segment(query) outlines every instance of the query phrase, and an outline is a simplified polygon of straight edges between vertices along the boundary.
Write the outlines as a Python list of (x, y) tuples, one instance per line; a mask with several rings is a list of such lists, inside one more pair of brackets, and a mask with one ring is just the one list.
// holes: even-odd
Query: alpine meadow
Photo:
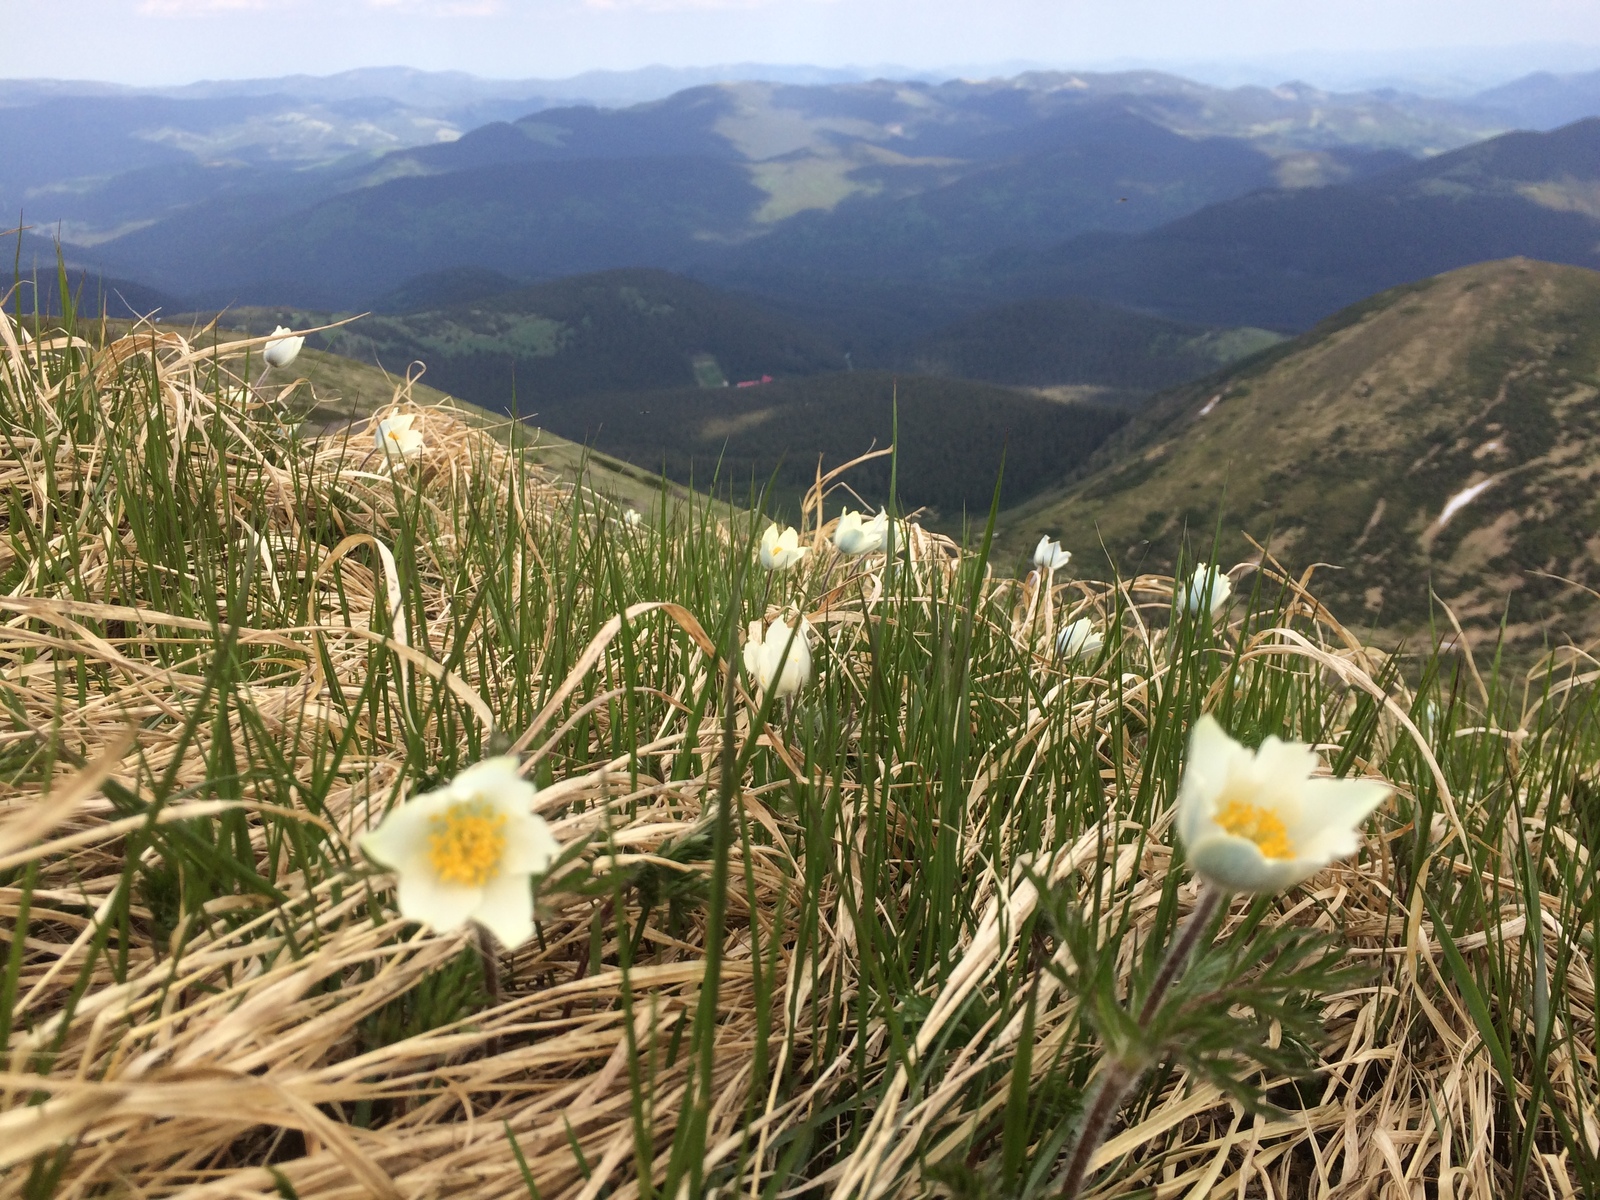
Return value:
[[(1157, 69), (669, 67), (520, 80), (395, 68), (155, 85), (0, 79), (0, 199), (20, 212), (0, 316), (0, 1200), (437, 1200), (1221, 1200), (1474, 1200), (1600, 1196), (1600, 503), (1600, 70), (1368, 70), (1359, 86), (1249, 80), (1244, 57), (1206, 83)], [(263, 63), (283, 62), (258, 6), (93, 1), (129, 33), (254, 30)], [(358, 6), (372, 30), (435, 28), (443, 47), (522, 20), (506, 6)], [(570, 6), (585, 20), (721, 30), (724, 6)], [(787, 31), (776, 0), (737, 21)]]

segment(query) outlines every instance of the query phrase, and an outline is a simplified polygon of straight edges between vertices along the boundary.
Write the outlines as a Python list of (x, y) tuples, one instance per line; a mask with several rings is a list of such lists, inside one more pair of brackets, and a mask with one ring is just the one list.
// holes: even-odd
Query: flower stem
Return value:
[[(1122, 1059), (1110, 1059), (1093, 1089), (1061, 1179), (1059, 1197), (1063, 1200), (1074, 1200), (1079, 1195), (1094, 1155), (1103, 1142), (1112, 1122), (1127, 1096), (1143, 1073), (1144, 1068)], [(1202, 883), (1196, 904), (1169, 947), (1139, 1013), (1138, 1023), (1141, 1030), (1147, 1029), (1221, 903), (1225, 894), (1215, 887)]]
[(476, 929), (478, 950), (481, 958), (484, 984), (491, 1006), (498, 1006), (503, 1000), (498, 950), (491, 935), (481, 926)]
[(1142, 1029), (1146, 1027), (1159, 1009), (1168, 991), (1186, 964), (1200, 936), (1209, 924), (1223, 898), (1223, 893), (1213, 886), (1202, 882), (1195, 907), (1179, 931), (1159, 969), (1139, 1014), (1139, 1024)]
[[(490, 1008), (498, 1008), (504, 1000), (498, 950), (491, 933), (479, 925), (475, 930), (477, 949), (481, 959), (484, 985)], [(483, 1048), (487, 1058), (496, 1058), (500, 1053), (501, 1045), (500, 1038), (498, 1034), (490, 1037)]]
[(1073, 1200), (1079, 1194), (1093, 1156), (1103, 1142), (1112, 1120), (1120, 1109), (1124, 1099), (1142, 1072), (1119, 1060), (1111, 1060), (1095, 1086), (1072, 1146), (1059, 1195), (1064, 1200)]

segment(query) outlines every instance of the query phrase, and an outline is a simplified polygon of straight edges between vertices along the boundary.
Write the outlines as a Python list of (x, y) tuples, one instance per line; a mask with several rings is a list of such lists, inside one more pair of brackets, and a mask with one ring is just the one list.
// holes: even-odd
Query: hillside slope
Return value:
[[(405, 386), (404, 395), (422, 406), (448, 405), (468, 423), (488, 430), (497, 440), (529, 447), (531, 460), (548, 466), (570, 482), (579, 482), (602, 497), (645, 511), (659, 504), (662, 488), (659, 472), (651, 472), (528, 423), (513, 424), (500, 413), (489, 411), (416, 380)], [(300, 380), (297, 389), (286, 396), (286, 403), (314, 428), (337, 430), (363, 419), (395, 400), (401, 379), (372, 364), (310, 347), (303, 349), (291, 368), (268, 375), (268, 386), (281, 388)], [(219, 340), (232, 340), (238, 333), (218, 332)], [(669, 487), (669, 494), (681, 497), (683, 489)], [(112, 324), (116, 332), (126, 331), (126, 323)], [(208, 345), (207, 335), (201, 335), (199, 344)]]
[[(1494, 626), (1507, 606), (1515, 637), (1533, 637), (1568, 606), (1593, 623), (1587, 595), (1547, 575), (1600, 585), (1600, 544), (1595, 482), (1600, 473), (1600, 272), (1525, 260), (1480, 264), (1375, 296), (1234, 371), (1170, 393), (1103, 449), (1091, 475), (1007, 514), (1005, 532), (1015, 546), (1054, 529), (1088, 574), (1105, 571), (1107, 552), (1122, 570), (1170, 564), (1183, 540), (1206, 551), (1221, 513), (1222, 556), (1231, 563), (1251, 554), (1242, 532), (1267, 540), (1288, 565), (1340, 564), (1319, 577), (1319, 594), (1342, 611), (1393, 629), (1415, 628), (1428, 614), (1430, 585), (1481, 630)], [(1562, 627), (1596, 633), (1573, 617)]]

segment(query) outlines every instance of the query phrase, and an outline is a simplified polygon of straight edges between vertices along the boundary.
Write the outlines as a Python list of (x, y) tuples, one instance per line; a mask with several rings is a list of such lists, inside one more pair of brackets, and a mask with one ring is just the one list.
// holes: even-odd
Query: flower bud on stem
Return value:
[[(1107, 1063), (1089, 1098), (1080, 1126), (1071, 1146), (1059, 1193), (1060, 1200), (1075, 1200), (1086, 1178), (1090, 1163), (1127, 1096), (1144, 1072), (1146, 1063), (1113, 1057)], [(1224, 893), (1214, 886), (1202, 882), (1196, 905), (1167, 951), (1139, 1013), (1140, 1030), (1147, 1029), (1224, 898)]]

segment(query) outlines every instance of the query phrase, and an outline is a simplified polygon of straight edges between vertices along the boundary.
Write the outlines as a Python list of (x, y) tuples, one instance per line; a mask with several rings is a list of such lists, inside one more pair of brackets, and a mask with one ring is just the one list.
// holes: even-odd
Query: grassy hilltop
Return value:
[[(306, 432), (341, 436), (352, 426), (363, 427), (370, 415), (398, 402), (448, 410), (454, 418), (502, 442), (518, 447), (530, 460), (586, 487), (599, 497), (644, 511), (658, 504), (664, 489), (660, 476), (529, 423), (513, 423), (505, 415), (486, 410), (404, 374), (391, 374), (377, 365), (310, 347), (303, 349), (290, 368), (267, 375), (267, 392), (281, 396), (286, 416), (305, 422)], [(104, 328), (84, 331), (93, 339), (126, 335), (133, 328), (128, 322), (108, 322)], [(224, 329), (196, 337), (200, 347), (249, 335)], [(685, 491), (668, 483), (666, 493), (680, 499)], [(261, 363), (254, 358), (252, 370), (258, 373)]]
[[(1107, 552), (1123, 571), (1172, 564), (1182, 540), (1208, 549), (1220, 510), (1223, 557), (1249, 555), (1241, 530), (1264, 542), (1296, 569), (1322, 561), (1317, 590), (1351, 617), (1393, 629), (1414, 629), (1427, 618), (1430, 587), (1480, 630), (1508, 615), (1513, 637), (1588, 636), (1599, 631), (1588, 591), (1600, 581), (1593, 479), (1600, 454), (1600, 273), (1523, 259), (1478, 265), (1380, 294), (1244, 365), (1169, 394), (1103, 449), (1089, 472), (1063, 490), (1036, 498), (1005, 519), (1020, 546), (1037, 527), (1057, 530), (1088, 572), (1104, 569)], [(1441, 525), (1447, 505), (1470, 488), (1482, 488), (1459, 505)]]

